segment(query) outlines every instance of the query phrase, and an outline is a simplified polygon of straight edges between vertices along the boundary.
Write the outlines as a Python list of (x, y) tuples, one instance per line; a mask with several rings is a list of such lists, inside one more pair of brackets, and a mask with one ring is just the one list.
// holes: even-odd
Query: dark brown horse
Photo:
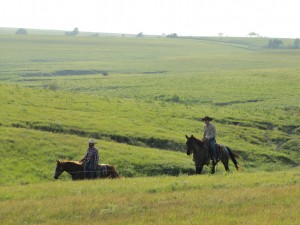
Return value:
[[(193, 154), (193, 161), (195, 162), (196, 172), (197, 174), (201, 174), (204, 165), (209, 165), (210, 161), (210, 156), (209, 143), (207, 142), (203, 142), (193, 136), (189, 137), (186, 134), (187, 142), (186, 141), (187, 149), (187, 155)], [(226, 146), (221, 145), (217, 145), (216, 147), (219, 156), (216, 164), (212, 164), (211, 173), (214, 174), (215, 172), (215, 167), (220, 160), (222, 162), (224, 166), (226, 171), (229, 171), (229, 165), (228, 167), (229, 157), (232, 160), (237, 170), (239, 169), (238, 164), (236, 160), (237, 157), (238, 159), (238, 154), (232, 152), (230, 148)]]
[[(70, 161), (66, 160), (62, 161), (57, 160), (57, 163), (54, 175), (54, 179), (58, 179), (61, 174), (65, 171), (71, 175), (72, 176), (72, 180), (81, 180), (85, 179), (84, 169), (82, 163), (77, 161)], [(104, 164), (100, 164), (100, 166), (99, 164), (96, 173), (95, 171), (96, 177), (94, 178), (116, 178), (120, 176), (113, 165)]]

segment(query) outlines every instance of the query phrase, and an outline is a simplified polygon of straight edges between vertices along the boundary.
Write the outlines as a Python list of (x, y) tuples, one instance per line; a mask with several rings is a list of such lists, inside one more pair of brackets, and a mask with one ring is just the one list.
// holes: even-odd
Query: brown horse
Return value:
[[(201, 174), (204, 165), (209, 165), (210, 161), (210, 156), (209, 143), (207, 142), (203, 142), (193, 136), (189, 137), (186, 134), (187, 142), (186, 141), (187, 149), (187, 155), (193, 154), (193, 160), (195, 163), (196, 170), (196, 174)], [(237, 170), (239, 169), (238, 164), (236, 160), (237, 157), (238, 159), (238, 154), (232, 152), (230, 148), (226, 146), (221, 145), (217, 145), (216, 148), (218, 150), (218, 154), (219, 156), (217, 160), (216, 164), (212, 164), (211, 173), (214, 174), (215, 172), (215, 167), (219, 161), (222, 161), (226, 171), (229, 171), (229, 165), (228, 167), (229, 158), (231, 158)]]
[[(82, 163), (77, 161), (70, 161), (66, 160), (62, 161), (57, 160), (57, 163), (54, 175), (54, 179), (58, 179), (61, 174), (65, 171), (71, 175), (72, 176), (72, 180), (81, 180), (85, 179), (84, 168)], [(113, 165), (104, 164), (100, 164), (95, 172), (96, 176), (95, 178), (116, 178), (120, 176)]]

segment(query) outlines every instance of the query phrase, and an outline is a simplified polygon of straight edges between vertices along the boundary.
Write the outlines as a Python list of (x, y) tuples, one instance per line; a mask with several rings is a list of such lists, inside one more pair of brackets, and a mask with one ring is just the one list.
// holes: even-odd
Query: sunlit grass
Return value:
[[(299, 93), (299, 57), (296, 50), (274, 50), (241, 48), (234, 44), (222, 45), (201, 40), (177, 40), (150, 38), (145, 39), (99, 38), (78, 37), (74, 38), (38, 36), (17, 37), (9, 36), (0, 36), (2, 49), (6, 53), (0, 56), (2, 64), (0, 74), (0, 79), (11, 85), (0, 84), (1, 106), (0, 116), (2, 155), (5, 155), (6, 168), (13, 168), (14, 173), (5, 175), (0, 182), (16, 182), (14, 177), (19, 177), (17, 183), (49, 179), (50, 169), (57, 158), (77, 159), (82, 157), (87, 139), (92, 137), (103, 141), (104, 148), (119, 150), (118, 154), (103, 155), (105, 161), (117, 165), (123, 175), (129, 176), (156, 175), (155, 169), (165, 172), (174, 170), (178, 172), (182, 167), (185, 172), (194, 166), (190, 158), (182, 158), (185, 150), (185, 135), (193, 134), (201, 139), (203, 123), (199, 120), (206, 115), (214, 117), (218, 132), (218, 142), (227, 145), (242, 154), (241, 166), (245, 171), (254, 170), (274, 170), (297, 165), (299, 161), (299, 103), (298, 99)], [(109, 77), (104, 77), (102, 73), (81, 75), (71, 74), (77, 71), (99, 71), (108, 71)], [(181, 152), (168, 164), (169, 152), (161, 154), (159, 148)], [(32, 161), (40, 157), (39, 149), (43, 149), (43, 155), (39, 162), (43, 169), (36, 169)], [(151, 153), (154, 157), (142, 156), (144, 152)], [(122, 142), (124, 145), (113, 143), (109, 141)], [(139, 171), (146, 167), (149, 172)], [(261, 47), (262, 42), (253, 44)], [(137, 157), (131, 157), (126, 151)], [(20, 168), (26, 168), (24, 174)], [(244, 40), (250, 45), (251, 40)], [(64, 74), (58, 77), (57, 72)], [(133, 153), (134, 149), (140, 154)], [(165, 155), (165, 162), (161, 155)], [(8, 157), (14, 155), (13, 159)]]
[[(296, 165), (299, 158), (297, 154), (297, 133), (288, 133), (285, 127), (297, 123), (297, 113), (285, 115), (283, 110), (279, 108), (270, 116), (264, 112), (271, 112), (266, 109), (257, 113), (255, 109), (246, 111), (238, 107), (224, 107), (201, 105), (189, 105), (158, 101), (149, 101), (91, 96), (84, 94), (71, 94), (66, 92), (24, 88), (19, 86), (13, 86), (1, 85), (1, 104), (5, 110), (1, 110), (1, 150), (5, 164), (0, 165), (6, 175), (0, 179), (2, 183), (12, 183), (33, 182), (50, 179), (56, 159), (66, 159), (79, 160), (83, 155), (86, 149), (86, 141), (91, 137), (102, 140), (99, 145), (103, 162), (115, 165), (123, 176), (140, 176), (147, 175), (189, 173), (193, 168), (193, 161), (185, 155), (185, 135), (193, 134), (200, 138), (203, 124), (199, 121), (202, 115), (218, 115), (215, 123), (218, 127), (218, 142), (228, 145), (235, 151), (240, 152), (242, 157), (239, 161), (243, 170), (275, 170)], [(172, 150), (174, 151), (160, 151), (159, 148)], [(112, 140), (124, 143), (118, 144), (110, 141)], [(233, 125), (237, 120), (240, 125)], [(222, 164), (219, 171), (223, 171)], [(290, 120), (284, 119), (289, 116)], [(151, 146), (157, 149), (149, 148)]]
[[(66, 37), (60, 36), (30, 36), (0, 35), (0, 152), (1, 156), (0, 171), (0, 224), (13, 224), (212, 224), (299, 224), (299, 139), (300, 124), (299, 85), (299, 49), (265, 49), (268, 40), (264, 38), (254, 39), (249, 38), (239, 39), (223, 38), (217, 39), (117, 38)], [(240, 171), (235, 171), (231, 163), (231, 173), (226, 173), (220, 163), (214, 176), (209, 174), (209, 168), (205, 167), (203, 176), (188, 176), (195, 173), (192, 158), (186, 155), (185, 136), (193, 134), (200, 139), (204, 130), (201, 118), (206, 115), (213, 117), (217, 130), (217, 141), (228, 146), (241, 155), (239, 160)], [(63, 174), (58, 181), (52, 180), (56, 159), (79, 160), (85, 153), (89, 137), (97, 139), (102, 163), (115, 165), (122, 178), (114, 180), (104, 180), (71, 182), (69, 174)], [(293, 40), (283, 40), (288, 44)]]
[[(214, 224), (222, 222), (226, 224), (297, 224), (299, 220), (299, 200), (300, 194), (298, 169), (274, 173), (239, 173), (210, 176), (206, 175), (202, 176), (159, 177), (153, 178), (134, 178), (113, 180), (66, 182), (57, 181), (30, 185), (0, 187), (0, 205), (3, 222), (10, 224), (34, 223), (55, 224), (75, 223), (79, 221), (84, 224), (96, 224), (100, 223), (111, 224), (197, 224), (201, 221), (206, 221), (206, 224)], [(15, 191), (11, 192), (12, 187)]]

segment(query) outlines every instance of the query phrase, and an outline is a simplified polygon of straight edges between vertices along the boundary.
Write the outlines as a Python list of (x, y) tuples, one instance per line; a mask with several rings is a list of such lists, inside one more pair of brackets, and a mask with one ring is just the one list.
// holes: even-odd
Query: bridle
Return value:
[(56, 169), (55, 168), (54, 178), (57, 179), (58, 179), (60, 175), (64, 172), (64, 168), (62, 164), (60, 163), (58, 163)]
[(193, 153), (192, 146), (194, 143), (195, 145), (195, 140), (191, 138), (194, 138), (192, 137), (187, 137), (187, 139), (188, 139), (186, 143), (187, 147), (187, 152), (186, 153), (187, 155), (191, 155)]
[(197, 145), (203, 146), (202, 145), (206, 143), (202, 142), (199, 140), (200, 143), (198, 143), (198, 139), (196, 139), (193, 135), (190, 137), (189, 138), (186, 134), (187, 142), (186, 141), (187, 149), (187, 155), (189, 155), (193, 153), (193, 148), (197, 148)]

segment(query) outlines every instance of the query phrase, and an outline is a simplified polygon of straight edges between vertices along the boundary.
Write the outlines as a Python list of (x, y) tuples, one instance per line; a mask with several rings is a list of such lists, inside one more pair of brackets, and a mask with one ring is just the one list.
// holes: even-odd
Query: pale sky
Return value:
[(176, 33), (180, 36), (217, 36), (220, 32), (227, 36), (238, 36), (243, 37), (252, 32), (258, 33), (259, 35), (269, 37), (278, 37), (300, 38), (300, 0), (0, 0), (0, 27), (28, 28), (43, 29), (50, 29), (70, 31), (77, 27), (81, 31), (99, 32), (108, 33), (128, 33), (135, 34), (142, 32), (145, 34), (155, 34), (159, 35), (163, 34)]

